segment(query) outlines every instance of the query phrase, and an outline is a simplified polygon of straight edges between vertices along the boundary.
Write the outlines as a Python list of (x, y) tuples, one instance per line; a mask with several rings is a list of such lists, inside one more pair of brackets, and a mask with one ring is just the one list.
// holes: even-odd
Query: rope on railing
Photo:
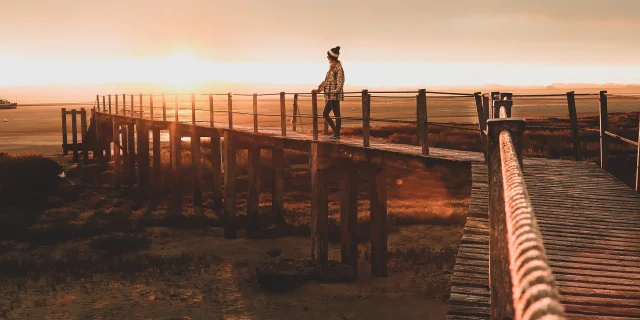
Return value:
[(631, 144), (635, 146), (638, 146), (638, 142), (631, 140), (615, 134), (611, 132), (607, 131), (603, 132), (608, 136), (617, 140)]
[(544, 246), (522, 172), (509, 130), (503, 130), (499, 137), (506, 222), (509, 255), (515, 318), (517, 320), (540, 319), (563, 319), (564, 309), (560, 302), (559, 292), (545, 252)]

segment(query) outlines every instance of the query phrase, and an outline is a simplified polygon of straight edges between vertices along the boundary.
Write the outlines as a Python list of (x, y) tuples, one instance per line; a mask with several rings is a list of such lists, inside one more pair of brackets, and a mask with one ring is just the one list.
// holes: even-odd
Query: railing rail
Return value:
[(512, 95), (507, 93), (492, 94), (493, 119), (487, 121), (489, 190), (490, 195), (489, 210), (490, 261), (491, 319), (514, 319), (518, 320), (541, 319), (564, 319), (564, 309), (560, 301), (560, 297), (555, 280), (547, 259), (541, 234), (538, 228), (535, 215), (528, 192), (522, 169), (523, 165), (522, 154), (523, 148), (522, 137), (525, 127), (524, 119), (511, 118)]

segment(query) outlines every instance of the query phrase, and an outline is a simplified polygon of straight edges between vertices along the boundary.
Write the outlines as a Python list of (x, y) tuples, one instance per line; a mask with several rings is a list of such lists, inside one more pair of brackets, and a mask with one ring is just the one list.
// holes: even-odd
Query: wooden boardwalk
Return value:
[[(569, 319), (640, 319), (640, 195), (595, 164), (590, 163), (559, 160), (524, 158), (524, 175), (547, 253), (561, 293), (561, 300), (566, 309)], [(490, 319), (490, 314), (488, 223), (488, 201), (487, 164), (473, 163), (472, 168), (473, 185), (469, 212), (453, 275), (448, 319)]]

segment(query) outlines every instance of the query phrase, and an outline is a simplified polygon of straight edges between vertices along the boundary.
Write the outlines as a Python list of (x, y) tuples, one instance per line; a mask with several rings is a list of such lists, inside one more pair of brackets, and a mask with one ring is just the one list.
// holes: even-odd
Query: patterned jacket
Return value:
[(325, 99), (332, 100), (344, 100), (343, 85), (344, 87), (344, 72), (341, 63), (339, 61), (332, 64), (329, 69), (326, 75), (325, 79), (318, 88), (318, 92), (324, 92)]

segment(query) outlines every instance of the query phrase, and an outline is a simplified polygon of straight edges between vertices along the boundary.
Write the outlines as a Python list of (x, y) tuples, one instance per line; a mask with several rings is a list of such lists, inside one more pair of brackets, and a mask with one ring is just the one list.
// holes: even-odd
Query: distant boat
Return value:
[(8, 100), (2, 99), (0, 99), (0, 109), (16, 109), (17, 107), (17, 103), (13, 103)]

